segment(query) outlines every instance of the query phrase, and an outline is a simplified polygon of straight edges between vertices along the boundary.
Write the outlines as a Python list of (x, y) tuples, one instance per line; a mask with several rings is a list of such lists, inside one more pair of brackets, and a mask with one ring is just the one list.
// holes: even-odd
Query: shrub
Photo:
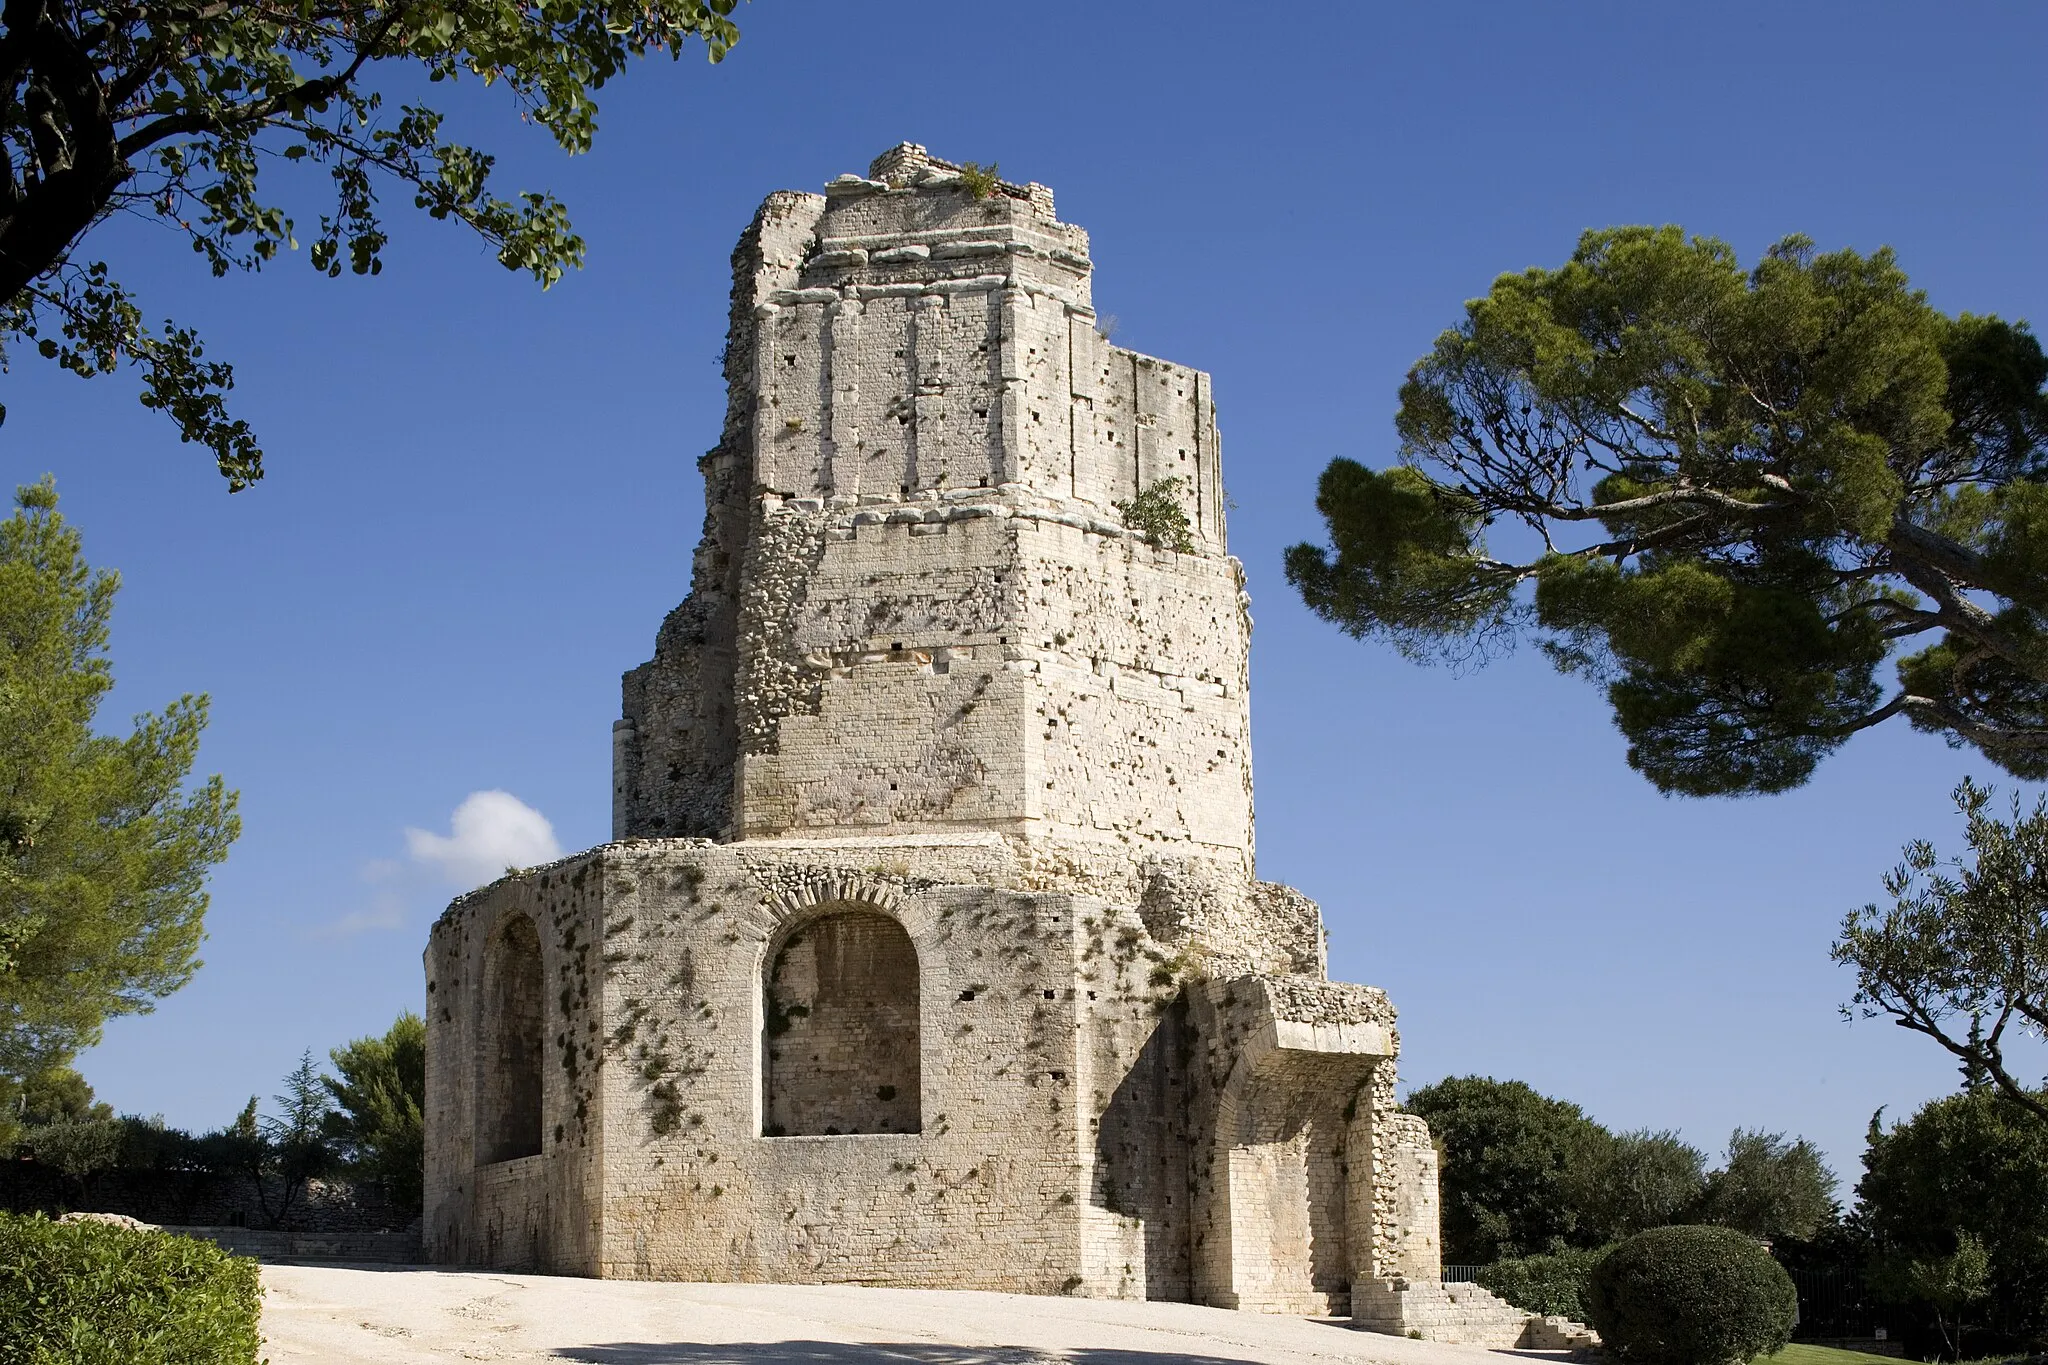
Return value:
[(1789, 1341), (1798, 1303), (1791, 1278), (1757, 1241), (1732, 1229), (1702, 1226), (1675, 1226), (1647, 1230), (1621, 1243), (1594, 1267), (1587, 1284), (1588, 1321), (1600, 1333), (1608, 1349), (1634, 1365), (1729, 1365), (1781, 1349)]
[(257, 1264), (200, 1241), (95, 1222), (57, 1223), (40, 1216), (0, 1215), (0, 1360), (52, 1365), (252, 1365), (258, 1359), (260, 1291)]
[(1112, 503), (1130, 529), (1137, 532), (1151, 545), (1190, 554), (1194, 549), (1190, 521), (1179, 501), (1189, 481), (1177, 475), (1157, 480), (1128, 500), (1119, 500)]
[(1603, 1248), (1499, 1260), (1479, 1269), (1476, 1282), (1516, 1307), (1539, 1314), (1561, 1316), (1578, 1321), (1586, 1320), (1585, 1294), (1588, 1277), (1609, 1248)]

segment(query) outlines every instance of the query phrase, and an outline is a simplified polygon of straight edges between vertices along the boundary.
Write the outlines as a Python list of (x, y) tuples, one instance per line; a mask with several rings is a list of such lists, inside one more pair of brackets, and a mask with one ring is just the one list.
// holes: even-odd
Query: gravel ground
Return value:
[(1341, 1324), (1172, 1304), (858, 1287), (629, 1282), (421, 1269), (265, 1265), (264, 1349), (272, 1365), (416, 1365), (420, 1362), (589, 1362), (595, 1365), (1357, 1365), (1505, 1365), (1498, 1352), (1356, 1332)]

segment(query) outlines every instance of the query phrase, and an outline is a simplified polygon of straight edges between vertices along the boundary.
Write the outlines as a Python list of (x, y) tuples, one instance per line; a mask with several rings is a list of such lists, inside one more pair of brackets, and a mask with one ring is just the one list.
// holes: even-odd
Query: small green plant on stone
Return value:
[(1153, 482), (1129, 500), (1119, 500), (1112, 503), (1128, 527), (1152, 545), (1190, 554), (1194, 549), (1189, 518), (1179, 500), (1188, 480), (1178, 476), (1170, 476)]
[(992, 162), (985, 167), (975, 162), (969, 161), (961, 164), (959, 171), (960, 184), (975, 200), (986, 200), (996, 193), (1000, 185), (998, 174), (998, 163)]

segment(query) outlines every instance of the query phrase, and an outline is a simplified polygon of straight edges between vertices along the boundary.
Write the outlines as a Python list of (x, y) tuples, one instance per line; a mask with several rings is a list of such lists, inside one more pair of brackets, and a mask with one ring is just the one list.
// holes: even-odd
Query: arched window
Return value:
[(891, 918), (868, 909), (846, 908), (827, 912), (802, 924), (769, 959), (764, 973), (763, 1110), (767, 1137), (920, 1131), (919, 986), (916, 950), (905, 930)]
[(533, 920), (524, 915), (510, 916), (486, 944), (479, 1040), (475, 1145), (478, 1165), (540, 1154), (542, 1144), (543, 987), (540, 942)]

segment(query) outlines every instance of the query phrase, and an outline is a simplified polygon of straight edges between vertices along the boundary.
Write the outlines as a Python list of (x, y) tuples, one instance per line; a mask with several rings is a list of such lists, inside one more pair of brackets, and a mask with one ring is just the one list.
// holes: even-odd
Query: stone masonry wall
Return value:
[[(705, 461), (707, 516), (690, 597), (664, 625), (653, 660), (628, 674), (614, 750), (614, 835), (742, 837), (928, 830), (949, 825), (1133, 844), (1185, 843), (1249, 863), (1251, 813), (1245, 665), (1249, 628), (1239, 566), (1225, 554), (1218, 438), (1207, 376), (1113, 346), (1095, 329), (1086, 232), (1057, 221), (1043, 186), (1003, 186), (977, 199), (950, 164), (899, 147), (865, 177), (841, 177), (822, 196), (773, 195), (736, 250), (725, 437)], [(1169, 478), (1190, 521), (1191, 553), (1153, 547), (1126, 530), (1115, 504)]]
[[(725, 431), (705, 459), (706, 513), (688, 598), (663, 623), (652, 660), (626, 674), (614, 737), (613, 844), (499, 881), (452, 904), (429, 943), (426, 1252), (438, 1261), (636, 1278), (854, 1283), (1178, 1299), (1290, 1314), (1345, 1312), (1353, 1281), (1433, 1268), (1435, 1175), (1426, 1129), (1394, 1113), (1395, 1014), (1382, 991), (1328, 982), (1321, 912), (1305, 895), (1255, 878), (1248, 698), (1249, 612), (1241, 566), (1227, 554), (1213, 395), (1206, 374), (1115, 347), (1095, 327), (1087, 233), (1058, 221), (1044, 186), (973, 185), (954, 167), (906, 143), (816, 195), (771, 195), (734, 251)], [(1118, 502), (1170, 488), (1189, 522), (1185, 544), (1153, 544), (1126, 526)]]

